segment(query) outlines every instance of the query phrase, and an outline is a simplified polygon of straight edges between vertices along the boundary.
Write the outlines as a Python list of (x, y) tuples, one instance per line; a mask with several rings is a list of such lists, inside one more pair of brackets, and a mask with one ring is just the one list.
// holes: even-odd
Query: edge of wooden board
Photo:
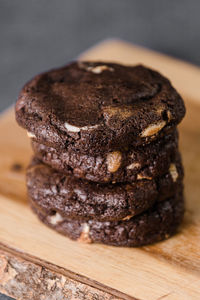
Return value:
[[(130, 296), (119, 291), (115, 289), (109, 287), (96, 281), (61, 267), (29, 254), (19, 251), (4, 244), (0, 242), (0, 291), (7, 294), (9, 296), (13, 297), (12, 290), (12, 281), (10, 284), (10, 279), (15, 280), (16, 276), (23, 273), (23, 262), (31, 263), (29, 264), (36, 269), (43, 267), (50, 272), (52, 272), (52, 276), (57, 274), (64, 276), (68, 280), (73, 280), (74, 287), (78, 286), (79, 289), (85, 290), (89, 291), (85, 288), (87, 287), (92, 288), (92, 291), (97, 297), (99, 292), (99, 296), (109, 300), (119, 299), (130, 300), (139, 300), (134, 297)], [(18, 269), (18, 273), (14, 272), (10, 272), (1, 261), (1, 255), (5, 256), (8, 263), (10, 258), (15, 259)], [(20, 293), (26, 292), (26, 289), (21, 289)], [(29, 287), (28, 285), (28, 289), (31, 289), (31, 281)], [(30, 273), (26, 273), (26, 276), (30, 276)], [(20, 267), (21, 265), (22, 272), (20, 272)], [(85, 299), (83, 293), (83, 298), (79, 299)], [(82, 284), (82, 286), (78, 285), (78, 284)], [(7, 286), (7, 290), (5, 289)]]

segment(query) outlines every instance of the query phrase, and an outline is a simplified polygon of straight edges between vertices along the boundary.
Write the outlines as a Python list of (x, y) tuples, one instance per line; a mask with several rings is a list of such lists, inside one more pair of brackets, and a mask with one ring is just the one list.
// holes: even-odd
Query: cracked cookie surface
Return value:
[(182, 189), (183, 170), (179, 155), (173, 163), (176, 167), (177, 173), (176, 181), (174, 181), (174, 173), (172, 174), (169, 169), (165, 175), (151, 180), (142, 179), (131, 183), (101, 184), (90, 182), (76, 178), (74, 176), (61, 173), (42, 163), (37, 159), (33, 160), (27, 171), (27, 186), (29, 199), (37, 206), (45, 210), (48, 214), (57, 213), (64, 218), (69, 217), (74, 219), (85, 220), (92, 219), (100, 221), (121, 220), (125, 218), (139, 214), (153, 206), (155, 202), (160, 202), (174, 195), (178, 189)]
[(42, 222), (62, 234), (74, 240), (77, 240), (81, 242), (88, 243), (94, 242), (107, 244), (117, 246), (128, 246), (130, 247), (141, 246), (154, 243), (168, 238), (175, 233), (183, 218), (184, 212), (184, 202), (182, 192), (182, 190), (173, 197), (162, 202), (156, 204), (151, 208), (145, 212), (139, 215), (126, 220), (120, 221), (100, 222), (93, 220), (84, 221), (76, 220), (71, 220), (67, 218), (63, 218), (56, 223), (52, 223), (52, 216), (46, 211), (35, 206), (35, 203), (31, 203), (32, 208)]
[(142, 178), (140, 177), (149, 179), (157, 177), (164, 174), (176, 156), (178, 144), (178, 137), (176, 131), (175, 133), (164, 137), (161, 139), (145, 146), (145, 147), (140, 146), (127, 151), (116, 150), (96, 155), (84, 154), (76, 151), (58, 150), (52, 147), (49, 147), (32, 140), (32, 146), (35, 156), (53, 168), (69, 175), (71, 174), (76, 177), (100, 183), (113, 182), (113, 183), (120, 182), (131, 182)]
[(168, 80), (157, 72), (140, 65), (132, 66), (124, 66), (117, 64), (98, 62), (75, 62), (66, 66), (38, 75), (25, 85), (16, 104), (16, 118), (19, 124), (27, 130), (32, 138), (45, 145), (58, 149), (75, 150), (96, 155), (117, 148), (121, 145), (125, 148), (149, 143), (174, 130), (175, 126), (181, 121), (185, 113), (185, 108), (182, 99)]

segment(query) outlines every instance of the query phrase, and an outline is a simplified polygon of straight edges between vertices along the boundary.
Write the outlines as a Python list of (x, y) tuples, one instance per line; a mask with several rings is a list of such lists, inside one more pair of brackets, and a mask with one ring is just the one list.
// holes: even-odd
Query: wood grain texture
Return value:
[(54, 271), (52, 271), (46, 267), (45, 268), (41, 265), (25, 260), (5, 251), (0, 251), (0, 292), (1, 292), (17, 299), (32, 300), (46, 300), (44, 299), (53, 300), (78, 300), (83, 299), (94, 300), (115, 300), (120, 299), (108, 293), (79, 282)]
[(73, 278), (74, 274), (79, 274), (75, 280), (84, 282), (101, 290), (106, 290), (117, 297), (125, 298), (129, 296), (139, 299), (157, 300), (162, 299), (172, 300), (176, 299), (200, 299), (200, 204), (199, 200), (200, 194), (200, 184), (199, 180), (200, 172), (200, 107), (199, 103), (200, 95), (199, 85), (200, 75), (200, 70), (193, 66), (150, 51), (117, 41), (107, 41), (84, 54), (81, 58), (118, 61), (131, 64), (142, 62), (155, 68), (171, 78), (172, 82), (185, 99), (187, 110), (187, 115), (180, 127), (180, 144), (186, 172), (185, 183), (185, 192), (187, 205), (185, 219), (183, 224), (178, 234), (169, 240), (151, 246), (134, 249), (112, 247), (101, 245), (86, 245), (71, 241), (41, 224), (29, 209), (26, 202), (25, 175), (25, 170), (31, 155), (30, 145), (25, 131), (19, 128), (15, 123), (13, 110), (9, 111), (1, 118), (0, 125), (0, 239), (5, 252), (6, 245), (19, 251), (25, 260), (40, 260), (40, 264), (50, 263), (54, 271), (58, 266), (67, 272), (69, 278)]

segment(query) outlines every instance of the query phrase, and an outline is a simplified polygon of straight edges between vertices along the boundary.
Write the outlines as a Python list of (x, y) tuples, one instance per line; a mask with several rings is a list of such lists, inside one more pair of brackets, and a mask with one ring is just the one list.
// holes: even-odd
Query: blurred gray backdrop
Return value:
[(106, 38), (113, 37), (121, 38), (189, 61), (196, 64), (200, 64), (200, 20), (199, 16), (200, 10), (200, 0), (132, 0), (35, 0), (0, 0), (0, 111), (14, 102), (22, 85), (34, 75), (39, 72), (63, 64), (77, 56), (81, 52), (96, 43)]
[(200, 0), (173, 0), (169, 1), (153, 0), (51, 0), (0, 0), (0, 111), (14, 102), (22, 85), (36, 73), (63, 64), (77, 56), (81, 52), (96, 43), (106, 38), (113, 37), (121, 38), (189, 61), (196, 64), (200, 64), (200, 35), (199, 31), (200, 23), (199, 13), (200, 9)]
[[(200, 0), (132, 0), (35, 0), (0, 0), (0, 112), (14, 102), (22, 85), (35, 74), (50, 68), (64, 64), (92, 45), (106, 38), (113, 37), (121, 38), (134, 43), (148, 47), (191, 62), (200, 65), (200, 20), (199, 16), (200, 10)], [(0, 299), (7, 299), (1, 295)]]

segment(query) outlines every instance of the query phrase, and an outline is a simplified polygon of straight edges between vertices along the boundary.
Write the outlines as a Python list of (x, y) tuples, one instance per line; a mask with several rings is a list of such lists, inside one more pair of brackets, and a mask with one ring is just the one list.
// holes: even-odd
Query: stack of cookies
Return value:
[(18, 124), (26, 129), (31, 140), (34, 156), (27, 171), (27, 182), (28, 194), (31, 207), (42, 222), (72, 239), (87, 242), (99, 242), (119, 246), (139, 246), (156, 242), (167, 238), (175, 232), (182, 219), (184, 211), (183, 188), (183, 170), (180, 154), (178, 150), (178, 135), (177, 126), (185, 115), (185, 107), (182, 99), (166, 78), (154, 71), (141, 65), (131, 66), (124, 66), (117, 64), (93, 62), (74, 62), (64, 67), (53, 70), (37, 76), (25, 85), (16, 104), (16, 117)]

